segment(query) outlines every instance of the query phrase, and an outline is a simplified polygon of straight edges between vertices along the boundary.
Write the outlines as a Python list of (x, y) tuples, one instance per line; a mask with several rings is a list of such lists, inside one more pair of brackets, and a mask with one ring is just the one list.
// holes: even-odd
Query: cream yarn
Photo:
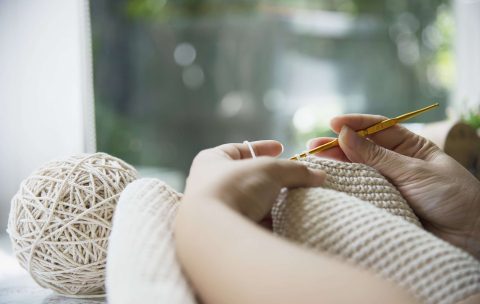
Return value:
[(417, 219), (406, 202), (392, 185), (374, 169), (361, 164), (342, 163), (311, 157), (305, 162), (307, 166), (328, 171), (328, 177), (324, 188), (314, 188), (290, 190), (285, 199), (281, 199), (272, 211), (274, 231), (280, 235), (319, 251), (325, 251), (358, 265), (371, 270), (403, 287), (424, 303), (454, 303), (480, 292), (480, 263), (467, 253), (439, 239), (422, 229)]
[(327, 173), (327, 178), (323, 186), (325, 188), (334, 190), (345, 193), (367, 202), (378, 208), (383, 209), (394, 215), (398, 216), (409, 222), (421, 227), (421, 225), (416, 215), (397, 189), (382, 175), (375, 169), (366, 165), (355, 163), (341, 162), (315, 157), (308, 157), (302, 162), (307, 166), (314, 169), (321, 169)]
[(181, 195), (177, 193), (162, 181), (144, 178), (136, 181), (127, 186), (121, 197), (116, 210), (113, 222), (113, 229), (109, 242), (109, 249), (107, 261), (107, 271), (106, 284), (109, 304), (131, 304), (136, 303), (149, 304), (158, 303), (181, 304), (190, 304), (195, 303), (194, 295), (182, 273), (175, 255), (175, 247), (173, 242), (172, 225)]
[(104, 281), (108, 239), (111, 229), (111, 221), (119, 195), (128, 183), (134, 180), (137, 174), (134, 168), (119, 159), (103, 153), (74, 156), (65, 160), (53, 161), (40, 168), (23, 181), (18, 192), (12, 200), (7, 231), (11, 238), (13, 250), (21, 266), (27, 270), (35, 281), (43, 287), (52, 289), (58, 293), (69, 296), (88, 297), (101, 296), (104, 292)]
[[(403, 287), (423, 303), (454, 303), (480, 292), (480, 263), (463, 251), (437, 238), (424, 230), (408, 204), (392, 184), (375, 170), (365, 165), (338, 162), (316, 158), (309, 158), (304, 162), (308, 167), (321, 168), (329, 173), (324, 187), (290, 190), (275, 206), (272, 212), (275, 233), (314, 250), (330, 253), (342, 259), (369, 270)], [(107, 287), (109, 304), (146, 303), (194, 303), (194, 296), (175, 257), (171, 226), (174, 218), (180, 196), (161, 181), (149, 179), (139, 179), (128, 186), (122, 195), (115, 215), (108, 256), (107, 271)]]

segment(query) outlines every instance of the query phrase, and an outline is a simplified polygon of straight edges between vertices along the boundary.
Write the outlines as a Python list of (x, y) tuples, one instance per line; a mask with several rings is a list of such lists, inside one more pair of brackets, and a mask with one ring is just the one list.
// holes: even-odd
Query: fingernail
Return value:
[(306, 144), (306, 148), (309, 149), (310, 149), (311, 145), (314, 140), (313, 138), (311, 139), (309, 139)]
[(342, 138), (344, 142), (349, 148), (354, 149), (360, 146), (363, 140), (358, 134), (348, 127), (349, 126), (344, 125), (341, 130), (340, 133), (340, 138)]

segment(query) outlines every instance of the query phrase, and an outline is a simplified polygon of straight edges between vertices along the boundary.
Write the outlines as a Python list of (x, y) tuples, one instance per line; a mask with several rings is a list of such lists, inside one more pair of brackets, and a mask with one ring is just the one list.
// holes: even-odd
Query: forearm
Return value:
[(316, 254), (279, 238), (257, 226), (220, 202), (210, 201), (193, 201), (186, 196), (179, 210), (175, 225), (175, 237), (178, 255), (181, 263), (197, 291), (205, 302), (210, 304), (221, 303), (309, 303), (322, 301), (324, 303), (411, 303), (405, 296), (386, 283), (367, 273), (340, 262), (326, 255)]

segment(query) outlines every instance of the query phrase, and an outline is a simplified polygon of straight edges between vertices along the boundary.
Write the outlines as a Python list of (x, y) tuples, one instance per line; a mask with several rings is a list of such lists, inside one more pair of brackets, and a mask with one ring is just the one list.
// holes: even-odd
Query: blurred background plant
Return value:
[(475, 129), (480, 133), (480, 108), (476, 109), (472, 109), (465, 114), (462, 118), (463, 121)]
[[(379, 1), (357, 0), (274, 0), (105, 0), (91, 2), (98, 149), (118, 156), (136, 165), (166, 169), (186, 174), (192, 158), (201, 149), (226, 142), (273, 138), (285, 143), (287, 156), (304, 150), (306, 139), (315, 136), (331, 135), (328, 122), (332, 116), (348, 112), (363, 112), (393, 116), (436, 102), (445, 106), (450, 95), (455, 77), (452, 46), (454, 30), (451, 2), (444, 0), (395, 0)], [(426, 122), (445, 118), (445, 111), (434, 111), (416, 120)]]

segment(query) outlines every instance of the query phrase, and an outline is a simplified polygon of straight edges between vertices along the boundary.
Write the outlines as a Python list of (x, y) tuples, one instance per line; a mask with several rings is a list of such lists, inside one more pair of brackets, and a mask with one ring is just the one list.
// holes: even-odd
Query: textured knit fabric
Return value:
[(309, 157), (302, 162), (309, 167), (315, 169), (321, 169), (327, 173), (327, 178), (323, 186), (325, 188), (334, 190), (348, 194), (362, 200), (370, 203), (374, 206), (385, 210), (394, 215), (401, 217), (407, 221), (421, 227), (421, 225), (417, 217), (406, 201), (395, 187), (382, 175), (378, 171), (371, 167), (361, 164), (333, 161), (316, 157)]
[(285, 198), (279, 200), (272, 212), (275, 233), (317, 250), (328, 252), (374, 272), (402, 286), (424, 303), (454, 303), (480, 291), (480, 263), (465, 252), (439, 239), (422, 229), (417, 219), (406, 202), (397, 191), (385, 178), (372, 168), (359, 164), (343, 163), (309, 157), (304, 163), (310, 167), (328, 171), (328, 177), (324, 188), (314, 188), (290, 190)]
[[(272, 212), (275, 233), (318, 251), (327, 252), (361, 267), (365, 268), (399, 285), (423, 302), (430, 303), (454, 303), (480, 291), (480, 264), (472, 256), (426, 232), (409, 206), (392, 184), (374, 169), (363, 165), (338, 162), (309, 157), (304, 163), (308, 166), (325, 170), (329, 174), (324, 187), (290, 190), (280, 197)], [(160, 181), (151, 179), (140, 179), (129, 185), (122, 194), (115, 213), (107, 260), (107, 289), (109, 303), (194, 303), (193, 293), (182, 273), (175, 255), (171, 227), (180, 195)]]
[(172, 226), (177, 207), (177, 203), (181, 196), (161, 181), (153, 179), (140, 179), (128, 185), (122, 194), (116, 209), (114, 216), (112, 232), (110, 236), (107, 260), (107, 268), (106, 285), (108, 302), (112, 304), (132, 304), (136, 303), (149, 304), (157, 303), (180, 304), (188, 304), (195, 303), (193, 294), (181, 270), (175, 255), (175, 249), (172, 237)]

